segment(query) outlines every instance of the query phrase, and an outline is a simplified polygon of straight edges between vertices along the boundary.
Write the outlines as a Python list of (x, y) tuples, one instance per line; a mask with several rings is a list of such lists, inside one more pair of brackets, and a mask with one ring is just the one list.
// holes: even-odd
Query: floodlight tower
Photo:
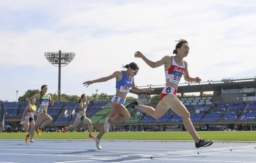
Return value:
[(60, 103), (61, 87), (61, 67), (68, 65), (73, 59), (74, 58), (76, 54), (72, 52), (61, 52), (61, 50), (58, 51), (60, 52), (45, 52), (45, 54), (44, 54), (47, 60), (53, 65), (58, 67), (58, 100)]

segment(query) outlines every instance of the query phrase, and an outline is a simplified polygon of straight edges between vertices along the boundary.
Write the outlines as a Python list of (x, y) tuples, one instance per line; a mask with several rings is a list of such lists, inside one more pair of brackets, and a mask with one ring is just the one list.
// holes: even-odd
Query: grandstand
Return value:
[[(245, 130), (256, 130), (256, 78), (248, 78), (244, 79), (224, 79), (220, 81), (215, 81), (203, 82), (199, 84), (191, 83), (184, 83), (179, 85), (178, 96), (183, 103), (188, 109), (191, 114), (191, 119), (197, 130), (226, 130), (230, 129)], [(132, 116), (130, 119), (113, 127), (112, 130), (116, 130), (117, 127), (120, 130), (150, 130), (153, 128), (157, 128), (160, 130), (184, 130), (182, 123), (182, 119), (171, 110), (169, 110), (164, 116), (157, 120), (152, 117), (138, 110), (129, 110)], [(46, 127), (58, 129), (73, 123), (79, 108), (78, 104), (73, 102), (56, 102), (54, 105), (49, 107), (48, 113), (53, 117), (53, 122)], [(10, 123), (15, 127), (19, 128), (20, 127), (19, 123), (23, 112), (28, 103), (6, 102), (2, 102), (0, 105), (0, 120), (3, 121), (3, 115), (5, 115), (5, 122)], [(92, 121), (96, 129), (99, 130), (105, 122), (105, 118), (108, 117), (111, 109), (109, 101), (95, 101), (94, 103), (90, 103), (87, 110), (87, 115)], [(145, 104), (149, 104), (150, 99), (150, 95), (147, 94), (132, 92), (138, 95), (139, 102)], [(150, 94), (153, 95), (159, 95), (163, 87), (164, 86), (151, 86), (156, 89)], [(159, 101), (151, 101), (150, 103), (154, 108)], [(196, 95), (192, 93), (199, 93)]]

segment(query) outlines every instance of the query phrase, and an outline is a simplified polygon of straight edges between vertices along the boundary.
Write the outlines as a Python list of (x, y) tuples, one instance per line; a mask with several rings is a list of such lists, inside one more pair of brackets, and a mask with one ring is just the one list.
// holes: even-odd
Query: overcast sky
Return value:
[[(0, 7), (0, 72), (1, 76), (0, 95), (0, 100), (16, 101), (16, 89), (19, 97), (29, 89), (40, 89), (41, 85), (48, 84), (48, 93), (56, 93), (58, 89), (58, 68), (50, 64), (44, 56), (44, 52), (73, 52), (77, 55), (70, 64), (62, 68), (62, 92), (71, 95), (80, 95), (84, 93), (91, 95), (98, 89), (98, 93), (115, 94), (115, 79), (106, 82), (94, 84), (86, 88), (81, 84), (85, 81), (107, 76), (118, 70), (122, 70), (122, 66), (134, 61), (139, 65), (140, 70), (134, 81), (138, 86), (155, 85), (163, 85), (165, 81), (163, 67), (153, 69), (149, 67), (140, 59), (134, 57), (134, 52), (139, 50), (150, 59), (154, 61), (161, 59), (164, 55), (171, 55), (178, 39), (183, 38), (188, 40), (190, 48), (190, 54), (184, 59), (188, 62), (189, 73), (193, 77), (199, 76), (203, 81), (212, 80), (218, 81), (224, 78), (240, 78), (255, 77), (256, 73), (255, 54), (256, 48), (255, 44), (256, 38), (256, 1), (252, 0), (184, 0), (180, 1), (174, 0), (82, 0), (0, 0)], [(180, 82), (184, 84), (184, 79)]]

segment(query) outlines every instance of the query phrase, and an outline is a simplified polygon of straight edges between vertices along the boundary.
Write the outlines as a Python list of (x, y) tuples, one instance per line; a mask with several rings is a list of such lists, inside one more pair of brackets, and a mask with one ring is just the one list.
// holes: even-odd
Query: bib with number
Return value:
[(174, 88), (170, 86), (168, 86), (164, 87), (164, 89), (162, 90), (162, 94), (176, 94), (177, 92), (178, 91)]
[(115, 95), (111, 98), (110, 102), (116, 102), (120, 104), (124, 104), (125, 103), (125, 99), (123, 99), (120, 97), (116, 95)]
[(127, 77), (124, 70), (123, 72), (122, 70), (122, 79), (118, 81), (116, 81), (116, 89), (117, 89), (121, 92), (129, 92), (131, 87), (132, 87), (133, 78), (132, 77), (128, 78)]
[(165, 71), (166, 80), (170, 79), (169, 80), (170, 82), (178, 85), (180, 81), (182, 76), (183, 76), (183, 73), (185, 68), (185, 64), (183, 61), (182, 65), (178, 65), (175, 60), (173, 56), (172, 58), (172, 64), (169, 69)]
[(50, 102), (50, 96), (49, 95), (45, 95), (41, 97), (41, 105), (44, 106), (49, 106)]

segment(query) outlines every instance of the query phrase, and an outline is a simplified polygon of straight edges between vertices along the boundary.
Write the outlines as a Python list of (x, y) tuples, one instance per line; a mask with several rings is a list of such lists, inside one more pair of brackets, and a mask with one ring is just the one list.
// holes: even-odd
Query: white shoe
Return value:
[(101, 150), (102, 148), (100, 144), (100, 140), (96, 137), (95, 136), (94, 140), (96, 144), (97, 149)]
[(30, 139), (30, 143), (31, 141), (33, 144), (34, 140), (35, 139)]
[(104, 129), (105, 133), (109, 133), (109, 129), (111, 125), (108, 121), (108, 118), (106, 118), (104, 126)]

